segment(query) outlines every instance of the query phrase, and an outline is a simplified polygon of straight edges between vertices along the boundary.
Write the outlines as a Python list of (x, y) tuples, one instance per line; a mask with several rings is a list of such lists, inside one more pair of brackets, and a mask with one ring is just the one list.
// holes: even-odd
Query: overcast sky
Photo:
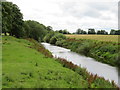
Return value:
[(100, 29), (104, 29), (110, 31), (110, 29), (117, 29), (118, 27), (118, 1), (120, 0), (8, 0), (6, 1), (11, 1), (16, 4), (17, 4), (23, 14), (24, 20), (35, 20), (47, 26), (52, 26), (54, 30), (66, 29), (71, 32), (74, 32), (79, 28), (86, 30), (89, 28), (94, 28), (98, 30)]

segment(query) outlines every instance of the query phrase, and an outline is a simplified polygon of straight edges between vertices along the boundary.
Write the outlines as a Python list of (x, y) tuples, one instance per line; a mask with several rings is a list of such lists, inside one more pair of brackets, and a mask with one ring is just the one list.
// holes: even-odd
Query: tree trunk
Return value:
[(8, 33), (4, 32), (5, 36), (7, 36), (7, 34)]

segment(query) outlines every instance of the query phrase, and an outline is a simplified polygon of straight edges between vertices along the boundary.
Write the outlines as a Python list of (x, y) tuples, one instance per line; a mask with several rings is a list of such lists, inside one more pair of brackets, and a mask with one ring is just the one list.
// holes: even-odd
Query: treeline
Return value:
[(18, 38), (32, 38), (38, 41), (42, 41), (44, 36), (50, 31), (52, 31), (52, 27), (51, 26), (47, 26), (47, 27), (44, 25), (39, 23), (39, 22), (31, 20), (25, 21), (23, 19), (23, 15), (20, 11), (19, 7), (15, 4), (14, 4), (11, 2), (4, 2), (0, 3), (2, 4), (2, 33), (4, 33), (4, 35), (10, 34), (8, 35), (14, 36)]
[[(104, 35), (108, 35), (108, 32), (104, 30), (98, 30), (96, 33), (95, 29), (88, 29), (88, 31), (85, 31), (79, 28), (80, 29), (75, 30), (77, 31), (73, 33), (68, 32), (70, 31), (64, 30), (57, 30), (57, 32), (64, 34), (91, 34)], [(110, 35), (120, 35), (120, 30), (116, 30), (112, 29), (111, 30), (109, 34)]]
[[(20, 11), (19, 7), (15, 4), (14, 4), (11, 2), (4, 2), (0, 3), (2, 7), (2, 33), (4, 33), (4, 35), (10, 34), (8, 35), (14, 36), (18, 38), (32, 38), (38, 41), (43, 41), (44, 36), (48, 33), (53, 32), (53, 30), (51, 26), (46, 26), (38, 22), (33, 20), (29, 20), (25, 21), (23, 19), (23, 15)], [(109, 33), (104, 30), (100, 30), (96, 32), (95, 33), (95, 29), (88, 29), (88, 32), (85, 31), (81, 29), (76, 29), (78, 30), (74, 33), (71, 33), (74, 34), (102, 34), (106, 35)], [(65, 30), (58, 30), (54, 32), (65, 34), (71, 34), (68, 30), (67, 32), (66, 28)], [(120, 30), (111, 30), (110, 34), (113, 35), (120, 35)]]

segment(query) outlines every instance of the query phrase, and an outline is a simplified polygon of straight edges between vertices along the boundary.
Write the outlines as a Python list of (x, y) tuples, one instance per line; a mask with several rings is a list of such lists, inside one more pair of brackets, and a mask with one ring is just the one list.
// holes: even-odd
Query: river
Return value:
[(42, 43), (43, 46), (51, 52), (54, 57), (58, 57), (63, 58), (69, 61), (70, 61), (75, 64), (82, 67), (86, 68), (88, 71), (89, 72), (93, 74), (97, 74), (99, 76), (103, 77), (107, 80), (111, 81), (114, 80), (116, 84), (120, 86), (118, 83), (119, 83), (118, 80), (119, 78), (120, 80), (120, 76), (118, 74), (118, 69), (115, 67), (111, 66), (107, 64), (104, 64), (95, 60), (95, 59), (81, 55), (71, 51), (71, 50), (56, 46), (46, 43)]

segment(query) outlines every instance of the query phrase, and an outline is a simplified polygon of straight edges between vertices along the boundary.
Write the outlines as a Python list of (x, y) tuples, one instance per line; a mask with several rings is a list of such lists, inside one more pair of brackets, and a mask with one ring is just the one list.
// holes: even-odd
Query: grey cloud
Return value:
[(71, 15), (78, 18), (82, 18), (87, 16), (90, 17), (98, 18), (101, 14), (100, 15), (99, 10), (96, 10), (96, 9), (92, 7), (95, 7), (90, 4), (85, 5), (88, 7), (84, 10), (84, 8), (83, 10), (85, 11), (81, 11), (81, 8), (83, 8), (82, 5), (81, 7), (82, 3), (77, 4), (79, 3), (77, 2), (66, 2), (68, 3), (64, 3), (60, 5), (60, 6), (64, 13)]

